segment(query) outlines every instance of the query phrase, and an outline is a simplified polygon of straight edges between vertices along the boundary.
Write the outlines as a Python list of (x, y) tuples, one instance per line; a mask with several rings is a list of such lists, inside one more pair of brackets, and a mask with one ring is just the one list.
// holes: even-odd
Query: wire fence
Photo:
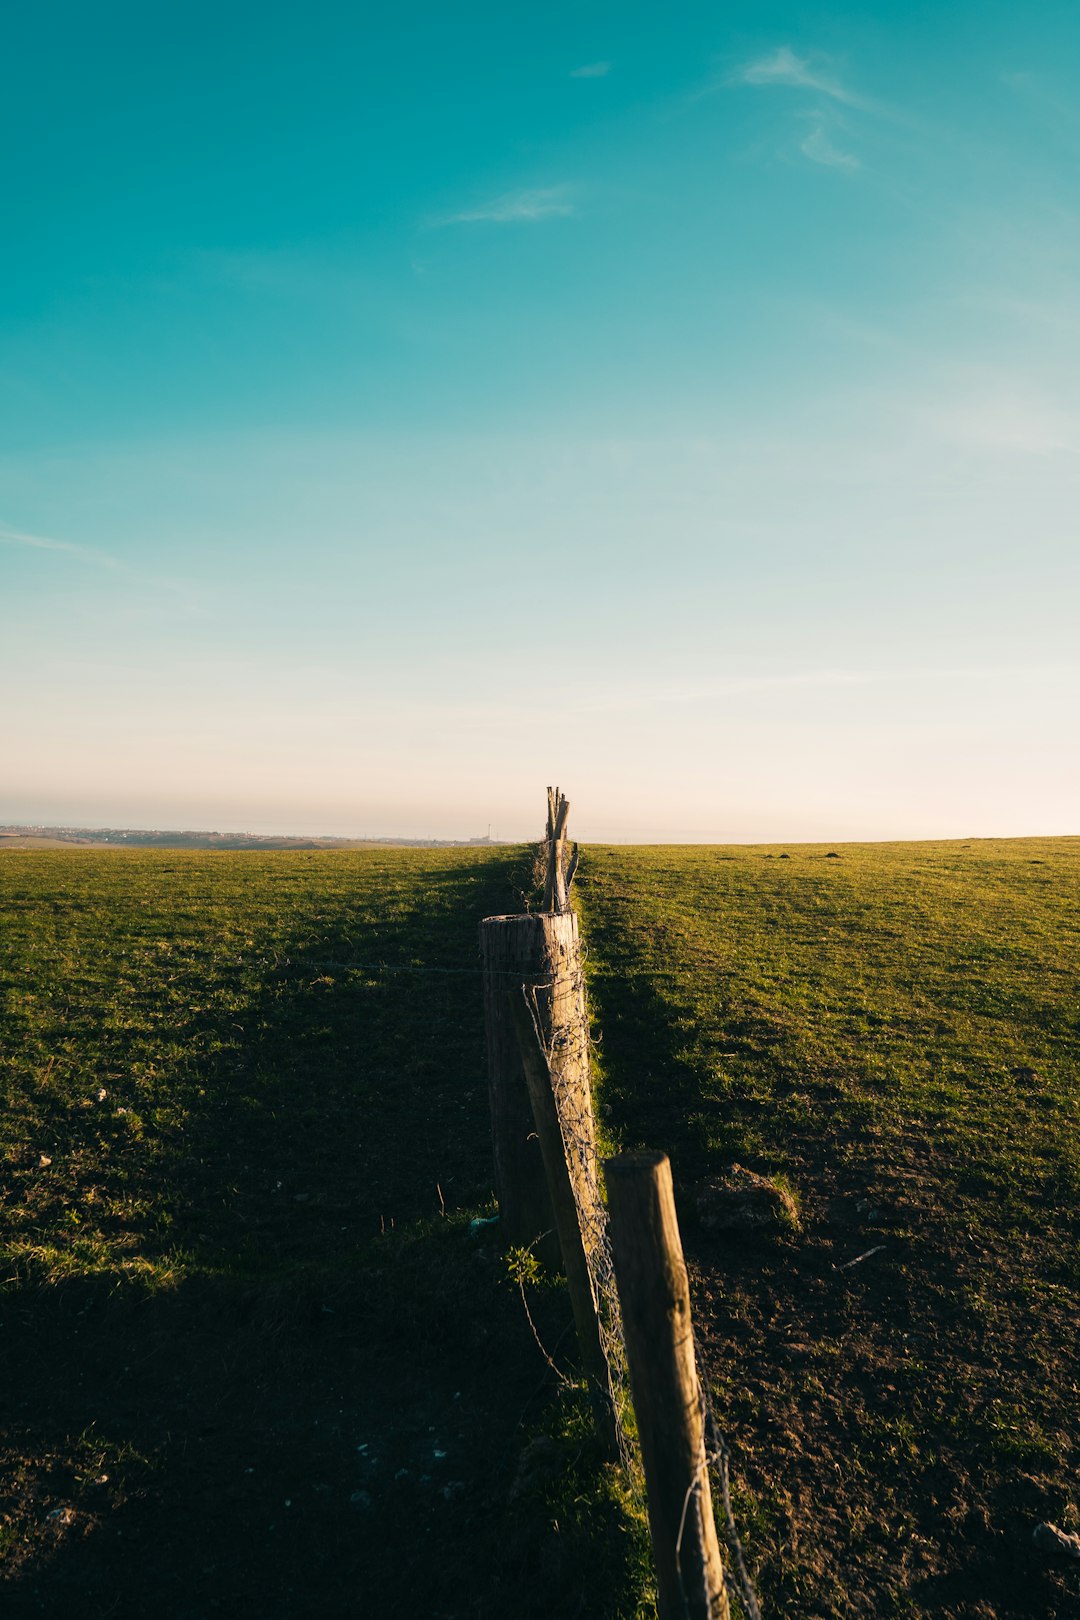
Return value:
[(626, 1422), (631, 1405), (627, 1359), (607, 1221), (600, 1184), (600, 1164), (590, 1095), (567, 1082), (569, 1075), (590, 1071), (590, 1048), (585, 979), (579, 956), (563, 975), (561, 984), (542, 987), (553, 997), (559, 995), (577, 1005), (578, 1016), (553, 1021), (552, 1034), (544, 1041), (540, 1018), (535, 1020), (536, 1033), (545, 1046), (564, 1152), (577, 1198), (577, 1211), (603, 1353), (608, 1369), (618, 1450), (626, 1476), (633, 1479), (638, 1465)]
[[(534, 1028), (546, 1052), (564, 1151), (576, 1192), (579, 1224), (585, 1250), (602, 1348), (608, 1368), (620, 1461), (629, 1482), (640, 1490), (643, 1472), (628, 1417), (632, 1410), (628, 1360), (606, 1211), (600, 1185), (600, 1163), (589, 1087), (583, 1093), (568, 1077), (591, 1072), (591, 1041), (582, 953), (563, 959), (563, 971), (553, 982), (537, 987), (550, 997), (547, 1039), (534, 1001)], [(697, 1488), (705, 1472), (711, 1471), (718, 1488), (725, 1539), (731, 1552), (731, 1568), (745, 1620), (761, 1620), (760, 1603), (748, 1569), (731, 1501), (729, 1449), (700, 1373), (698, 1383), (705, 1447)], [(691, 1611), (691, 1596), (683, 1589), (688, 1615)], [(561, 1001), (561, 1017), (554, 1012)]]
[(732, 1555), (739, 1594), (747, 1620), (762, 1620), (759, 1600), (746, 1565), (745, 1557), (733, 1511), (730, 1490), (730, 1455), (726, 1441), (719, 1427), (706, 1387), (702, 1382), (701, 1389), (706, 1441), (706, 1466), (713, 1469), (719, 1486), (724, 1519), (725, 1537)]

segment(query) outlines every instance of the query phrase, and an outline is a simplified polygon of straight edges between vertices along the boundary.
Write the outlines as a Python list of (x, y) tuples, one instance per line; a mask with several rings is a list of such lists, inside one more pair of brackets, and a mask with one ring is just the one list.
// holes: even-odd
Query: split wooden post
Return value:
[[(581, 1356), (598, 1435), (609, 1461), (619, 1460), (618, 1436), (610, 1371), (602, 1343), (598, 1305), (588, 1261), (603, 1229), (603, 1216), (596, 1177), (591, 1105), (587, 1089), (587, 1076), (571, 1071), (563, 1080), (585, 1082), (584, 1110), (579, 1097), (566, 1111), (587, 1120), (588, 1144), (564, 1140), (552, 1064), (560, 1065), (558, 1050), (549, 1060), (540, 1033), (540, 1009), (525, 987), (506, 996), (516, 1032), (551, 1198)], [(591, 1148), (591, 1167), (586, 1166)]]
[(570, 806), (569, 802), (557, 787), (553, 789), (548, 787), (547, 849), (547, 865), (544, 906), (545, 912), (564, 913), (569, 909), (568, 888), (564, 860), (566, 831)]
[(618, 1156), (605, 1162), (612, 1253), (621, 1308), (630, 1380), (646, 1480), (649, 1522), (657, 1575), (659, 1620), (729, 1620), (729, 1605), (714, 1519), (706, 1460), (703, 1399), (695, 1362), (688, 1283), (674, 1203), (670, 1162), (663, 1152), (643, 1152)]

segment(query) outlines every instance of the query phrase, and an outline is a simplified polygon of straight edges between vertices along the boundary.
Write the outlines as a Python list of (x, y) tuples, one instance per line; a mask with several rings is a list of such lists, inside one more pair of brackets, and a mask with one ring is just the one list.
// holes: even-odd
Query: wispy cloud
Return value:
[(1080, 130), (1080, 119), (1074, 97), (1061, 94), (1047, 78), (1030, 71), (1008, 71), (1001, 75), (1001, 82), (1012, 92), (1026, 102), (1031, 112), (1060, 136), (1075, 140)]
[(871, 669), (831, 669), (789, 672), (773, 675), (751, 675), (698, 685), (601, 692), (578, 704), (583, 713), (639, 713), (646, 709), (660, 710), (711, 704), (729, 699), (780, 698), (820, 692), (851, 692), (870, 687), (941, 687), (946, 684), (967, 685), (1074, 679), (1080, 674), (1080, 664), (1071, 661), (1041, 664), (900, 667)]
[(852, 152), (836, 144), (827, 129), (843, 124), (843, 108), (891, 117), (886, 109), (858, 93), (845, 83), (827, 57), (817, 53), (801, 57), (786, 44), (767, 55), (743, 64), (730, 73), (724, 81), (728, 87), (742, 85), (768, 89), (777, 87), (801, 91), (813, 99), (809, 106), (804, 103), (799, 110), (800, 116), (811, 119), (812, 127), (798, 142), (798, 150), (805, 159), (817, 165), (850, 174), (861, 168), (860, 159)]
[(848, 172), (853, 172), (861, 167), (859, 160), (853, 154), (840, 150), (833, 144), (822, 125), (818, 124), (800, 143), (800, 149), (804, 156), (818, 164)]
[(0, 542), (29, 548), (70, 554), (89, 564), (122, 573), (130, 571), (122, 561), (105, 553), (74, 543), (0, 526)]
[(575, 211), (575, 205), (568, 186), (529, 188), (501, 194), (485, 203), (436, 218), (429, 223), (439, 226), (473, 223), (526, 223), (550, 218), (571, 216)]
[(577, 79), (592, 79), (605, 77), (611, 72), (611, 63), (607, 61), (600, 61), (584, 65), (571, 70), (569, 77)]
[(181, 582), (147, 574), (129, 565), (125, 561), (97, 549), (73, 542), (35, 534), (0, 525), (0, 544), (16, 546), (68, 555), (87, 565), (105, 570), (136, 583), (148, 585), (189, 598), (191, 589)]
[(996, 454), (1003, 452), (1031, 456), (1047, 456), (1057, 453), (1080, 454), (1080, 415), (1026, 393), (997, 391), (943, 405), (928, 413), (929, 422), (936, 433), (950, 443), (968, 449)]
[(732, 76), (731, 82), (763, 87), (778, 86), (803, 89), (815, 92), (847, 105), (861, 107), (869, 105), (865, 100), (847, 87), (822, 61), (797, 56), (788, 46), (782, 46), (770, 55), (742, 65)]

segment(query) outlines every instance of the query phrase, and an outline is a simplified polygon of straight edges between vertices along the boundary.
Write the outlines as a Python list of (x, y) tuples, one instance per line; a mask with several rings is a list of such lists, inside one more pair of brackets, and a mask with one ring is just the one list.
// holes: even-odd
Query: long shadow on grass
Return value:
[(477, 933), (479, 918), (512, 905), (515, 864), (509, 861), (427, 871), (415, 903), (398, 901), (392, 913), (361, 916), (346, 904), (319, 917), (317, 930), (289, 942), (248, 1019), (239, 1050), (206, 1077), (166, 1171), (175, 1201), (175, 1225), (168, 1240), (212, 1262), (258, 1263), (319, 1257), (363, 1236), (448, 1209), (472, 1207), (490, 1199), (490, 1156)]
[[(596, 1494), (593, 1452), (585, 1432), (559, 1436), (547, 1372), (493, 1252), (481, 1251), (462, 1220), (388, 1235), (340, 1265), (298, 1266), (274, 1284), (197, 1278), (153, 1295), (133, 1287), (118, 1295), (90, 1281), (61, 1285), (27, 1302), (4, 1336), (10, 1409), (5, 1422), (11, 1466), (2, 1509), (8, 1524), (34, 1541), (34, 1557), (3, 1587), (5, 1615), (184, 1619), (220, 1612), (253, 1617), (434, 1615), (499, 1620), (504, 1616), (616, 1616), (631, 1612), (626, 1531), (613, 1502)], [(541, 1310), (539, 1321), (554, 1344), (562, 1310)], [(528, 1442), (557, 1428), (530, 1469)]]
[[(775, 1157), (766, 1136), (757, 1129), (766, 1085), (781, 1107), (792, 1090), (799, 1063), (793, 1047), (776, 1025), (749, 1007), (728, 1007), (710, 1035), (696, 1028), (688, 1042), (687, 1017), (667, 984), (652, 985), (646, 973), (609, 973), (603, 964), (604, 942), (599, 927), (590, 933), (596, 969), (590, 983), (590, 1003), (599, 1033), (604, 1105), (613, 1133), (624, 1149), (643, 1147), (664, 1150), (671, 1157), (676, 1183), (687, 1185), (723, 1163), (739, 1159), (769, 1168)], [(709, 1046), (754, 1071), (754, 1095), (748, 1095), (746, 1084), (727, 1085), (707, 1070)], [(794, 1135), (812, 1134), (812, 1123), (805, 1118), (793, 1120)], [(790, 1153), (791, 1135), (785, 1145)]]
[[(8, 1588), (10, 1614), (163, 1617), (441, 1614), (447, 1617), (617, 1615), (626, 1540), (612, 1506), (550, 1508), (551, 1479), (514, 1478), (524, 1443), (544, 1412), (545, 1367), (495, 1253), (470, 1231), (466, 1212), (488, 1198), (490, 1156), (475, 929), (480, 916), (513, 907), (514, 862), (444, 868), (426, 874), (421, 900), (365, 919), (345, 903), (320, 913), (317, 926), (290, 941), (242, 1018), (206, 1031), (218, 1053), (189, 1065), (181, 1078), (183, 1123), (142, 1171), (166, 1216), (141, 1251), (160, 1266), (156, 1284), (93, 1277), (25, 1289), (7, 1302), (6, 1422), (14, 1460), (4, 1508), (34, 1550)], [(557, 1296), (540, 1305), (543, 1331), (560, 1334), (566, 1309)], [(558, 1456), (559, 1468), (588, 1466), (587, 1441)], [(173, 1283), (161, 1282), (161, 1266), (182, 1254)]]

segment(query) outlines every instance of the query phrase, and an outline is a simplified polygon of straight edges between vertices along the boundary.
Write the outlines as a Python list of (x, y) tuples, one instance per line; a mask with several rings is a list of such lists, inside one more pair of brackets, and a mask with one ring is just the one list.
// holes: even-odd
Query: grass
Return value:
[[(580, 1389), (553, 1386), (489, 1229), (469, 1226), (492, 1209), (475, 923), (485, 914), (519, 909), (532, 880), (526, 851), (396, 850), (268, 853), (22, 850), (0, 856), (0, 1104), (4, 1472), (0, 1498), (5, 1614), (191, 1617), (231, 1609), (238, 1615), (647, 1616), (649, 1587), (640, 1515), (592, 1450)], [(1080, 1606), (1076, 1569), (1046, 1563), (1029, 1545), (1038, 1518), (1076, 1528), (1080, 1154), (1077, 1096), (1080, 840), (820, 848), (587, 850), (578, 881), (598, 1033), (600, 1122), (607, 1141), (671, 1153), (706, 1373), (733, 1451), (736, 1512), (767, 1615), (1062, 1617)], [(741, 1243), (700, 1230), (694, 1190), (733, 1161), (773, 1177), (796, 1197), (801, 1230)], [(532, 1280), (528, 1302), (544, 1344), (558, 1346), (568, 1320), (560, 1289)]]
[[(1080, 839), (817, 848), (591, 850), (580, 883), (610, 1127), (626, 1144), (670, 1151), (692, 1267), (700, 1337), (744, 1491), (750, 1547), (767, 1613), (1070, 1616), (1080, 1601), (1076, 1571), (1047, 1565), (1029, 1544), (1040, 1517), (1077, 1524), (1080, 1261), (1080, 985)], [(803, 1230), (797, 1241), (739, 1246), (695, 1229), (694, 1187), (731, 1161), (786, 1180), (798, 1199)]]
[[(14, 852), (4, 866), (7, 1058), (2, 1073), (5, 1145), (16, 1158), (16, 1196), (5, 1223), (6, 1255), (19, 1275), (135, 1269), (159, 1279), (194, 1266), (209, 1270), (317, 1257), (333, 1242), (437, 1210), (439, 1183), (450, 1200), (471, 1205), (487, 1197), (487, 1164), (472, 1146), (484, 1123), (484, 1079), (476, 1048), (474, 915), (507, 894), (506, 873), (489, 862), (411, 855), (194, 857), (185, 853), (43, 856)], [(382, 1135), (407, 1129), (409, 1153), (382, 1154)], [(420, 965), (452, 969), (420, 979), (411, 970)], [(462, 1077), (454, 1090), (441, 1083), (445, 1073)]]
[[(22, 850), (0, 858), (0, 1143), (7, 1172), (0, 1211), (0, 1331), (5, 1349), (0, 1535), (5, 1615), (170, 1616), (429, 1612), (473, 1616), (634, 1613), (642, 1545), (621, 1509), (613, 1473), (595, 1466), (573, 1388), (555, 1390), (488, 1230), (472, 1235), (470, 1219), (491, 1213), (490, 1156), (477, 938), (480, 917), (520, 906), (531, 863), (520, 852), (384, 850), (279, 854)], [(546, 1343), (560, 1340), (567, 1310), (556, 1290), (541, 1289), (531, 1306)], [(554, 1446), (555, 1469), (518, 1482), (523, 1452), (544, 1432)]]

